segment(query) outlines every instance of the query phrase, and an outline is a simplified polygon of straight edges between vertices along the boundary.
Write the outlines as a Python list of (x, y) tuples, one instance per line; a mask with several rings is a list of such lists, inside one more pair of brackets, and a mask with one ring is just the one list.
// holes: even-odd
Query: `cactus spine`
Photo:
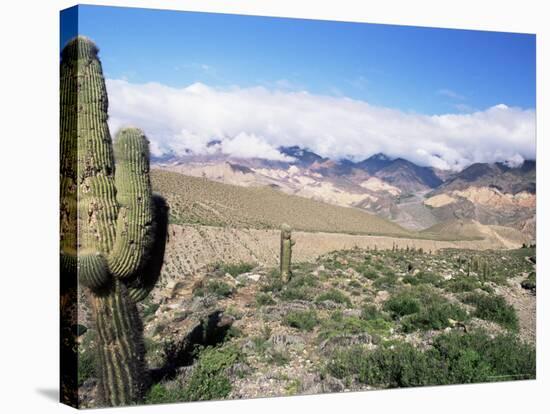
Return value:
[(108, 99), (97, 47), (88, 38), (78, 37), (69, 42), (62, 51), (60, 78), (61, 132), (61, 201), (60, 205), (61, 237), (61, 278), (78, 278), (78, 283), (88, 288), (98, 338), (97, 357), (99, 372), (99, 398), (104, 405), (127, 405), (140, 399), (147, 385), (147, 376), (144, 357), (143, 330), (136, 303), (146, 297), (153, 288), (158, 278), (163, 259), (167, 228), (167, 207), (163, 199), (152, 194), (149, 173), (149, 151), (147, 139), (138, 128), (125, 128), (118, 133), (113, 147), (107, 123)]
[(280, 273), (282, 281), (286, 283), (289, 281), (292, 275), (291, 267), (291, 263), (292, 247), (296, 242), (291, 238), (292, 234), (292, 231), (290, 226), (284, 223), (281, 228), (281, 235), (280, 258)]

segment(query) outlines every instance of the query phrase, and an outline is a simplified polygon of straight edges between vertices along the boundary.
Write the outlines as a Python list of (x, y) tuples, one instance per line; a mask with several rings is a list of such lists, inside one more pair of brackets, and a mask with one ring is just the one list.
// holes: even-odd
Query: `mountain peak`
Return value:
[(297, 160), (290, 163), (296, 164), (302, 166), (308, 166), (316, 162), (323, 162), (327, 160), (327, 158), (324, 158), (312, 151), (306, 148), (295, 145), (291, 146), (282, 146), (277, 149), (282, 153)]
[(377, 153), (366, 159), (369, 159), (367, 160), (385, 161), (389, 161), (392, 159), (383, 153), (379, 152), (381, 153)]

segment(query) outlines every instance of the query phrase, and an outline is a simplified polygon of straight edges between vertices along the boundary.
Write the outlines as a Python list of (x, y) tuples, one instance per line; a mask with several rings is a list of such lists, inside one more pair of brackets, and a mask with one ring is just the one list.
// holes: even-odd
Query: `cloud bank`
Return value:
[(445, 169), (460, 169), (474, 162), (507, 162), (516, 164), (535, 157), (536, 131), (535, 111), (531, 109), (512, 108), (502, 104), (481, 111), (463, 114), (425, 115), (371, 105), (366, 102), (352, 99), (261, 87), (243, 88), (215, 88), (198, 83), (179, 89), (157, 83), (133, 84), (123, 80), (107, 80), (111, 132), (125, 125), (137, 125), (145, 131), (151, 142), (152, 153), (157, 156), (170, 153), (182, 155), (189, 151), (198, 154), (206, 154), (216, 150), (235, 157), (257, 157), (273, 160), (288, 159), (276, 149), (281, 146), (299, 145), (331, 159), (349, 158), (358, 161), (380, 152), (392, 157), (403, 157), (418, 164)]

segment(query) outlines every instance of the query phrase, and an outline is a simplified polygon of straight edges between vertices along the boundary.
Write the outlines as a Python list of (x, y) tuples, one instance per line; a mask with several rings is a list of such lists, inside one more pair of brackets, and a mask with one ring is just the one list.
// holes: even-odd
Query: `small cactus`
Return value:
[(280, 272), (281, 278), (284, 283), (286, 283), (292, 278), (291, 264), (292, 246), (296, 243), (292, 238), (292, 230), (290, 226), (284, 223), (281, 227), (281, 235), (280, 258)]
[(101, 404), (110, 406), (127, 405), (140, 400), (148, 384), (143, 339), (143, 329), (136, 303), (145, 298), (155, 285), (163, 262), (167, 228), (167, 205), (161, 197), (152, 194), (149, 172), (149, 155), (148, 140), (138, 128), (125, 128), (118, 133), (113, 146), (107, 122), (108, 99), (97, 47), (89, 39), (80, 36), (71, 40), (62, 51), (60, 78), (61, 188), (60, 216), (61, 280), (76, 280), (88, 290), (98, 339), (96, 354), (98, 369), (98, 398)]

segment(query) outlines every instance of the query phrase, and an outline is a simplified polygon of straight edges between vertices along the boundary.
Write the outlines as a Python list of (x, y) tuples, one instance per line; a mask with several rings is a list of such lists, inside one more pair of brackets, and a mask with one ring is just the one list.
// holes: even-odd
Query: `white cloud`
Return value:
[(279, 160), (284, 156), (277, 151), (278, 146), (300, 145), (332, 159), (347, 157), (359, 160), (379, 152), (395, 157), (402, 157), (422, 165), (459, 169), (475, 162), (514, 161), (535, 157), (535, 110), (515, 108), (501, 104), (479, 112), (439, 115), (424, 115), (371, 105), (366, 102), (339, 96), (314, 95), (304, 91), (291, 91), (261, 87), (243, 88), (236, 87), (220, 89), (197, 83), (181, 89), (169, 87), (158, 83), (133, 84), (123, 80), (107, 80), (110, 108), (110, 125), (113, 132), (121, 126), (129, 124), (141, 127), (150, 139), (153, 153), (159, 155), (171, 151), (182, 155), (187, 148), (197, 153), (207, 153), (217, 148), (207, 145), (214, 139), (222, 141), (219, 146), (224, 152), (236, 156), (255, 156)]
[(235, 137), (228, 139), (222, 140), (219, 146), (222, 153), (239, 158), (251, 158), (255, 157), (269, 160), (286, 161), (291, 161), (294, 159), (281, 153), (263, 140), (255, 135), (242, 132)]

